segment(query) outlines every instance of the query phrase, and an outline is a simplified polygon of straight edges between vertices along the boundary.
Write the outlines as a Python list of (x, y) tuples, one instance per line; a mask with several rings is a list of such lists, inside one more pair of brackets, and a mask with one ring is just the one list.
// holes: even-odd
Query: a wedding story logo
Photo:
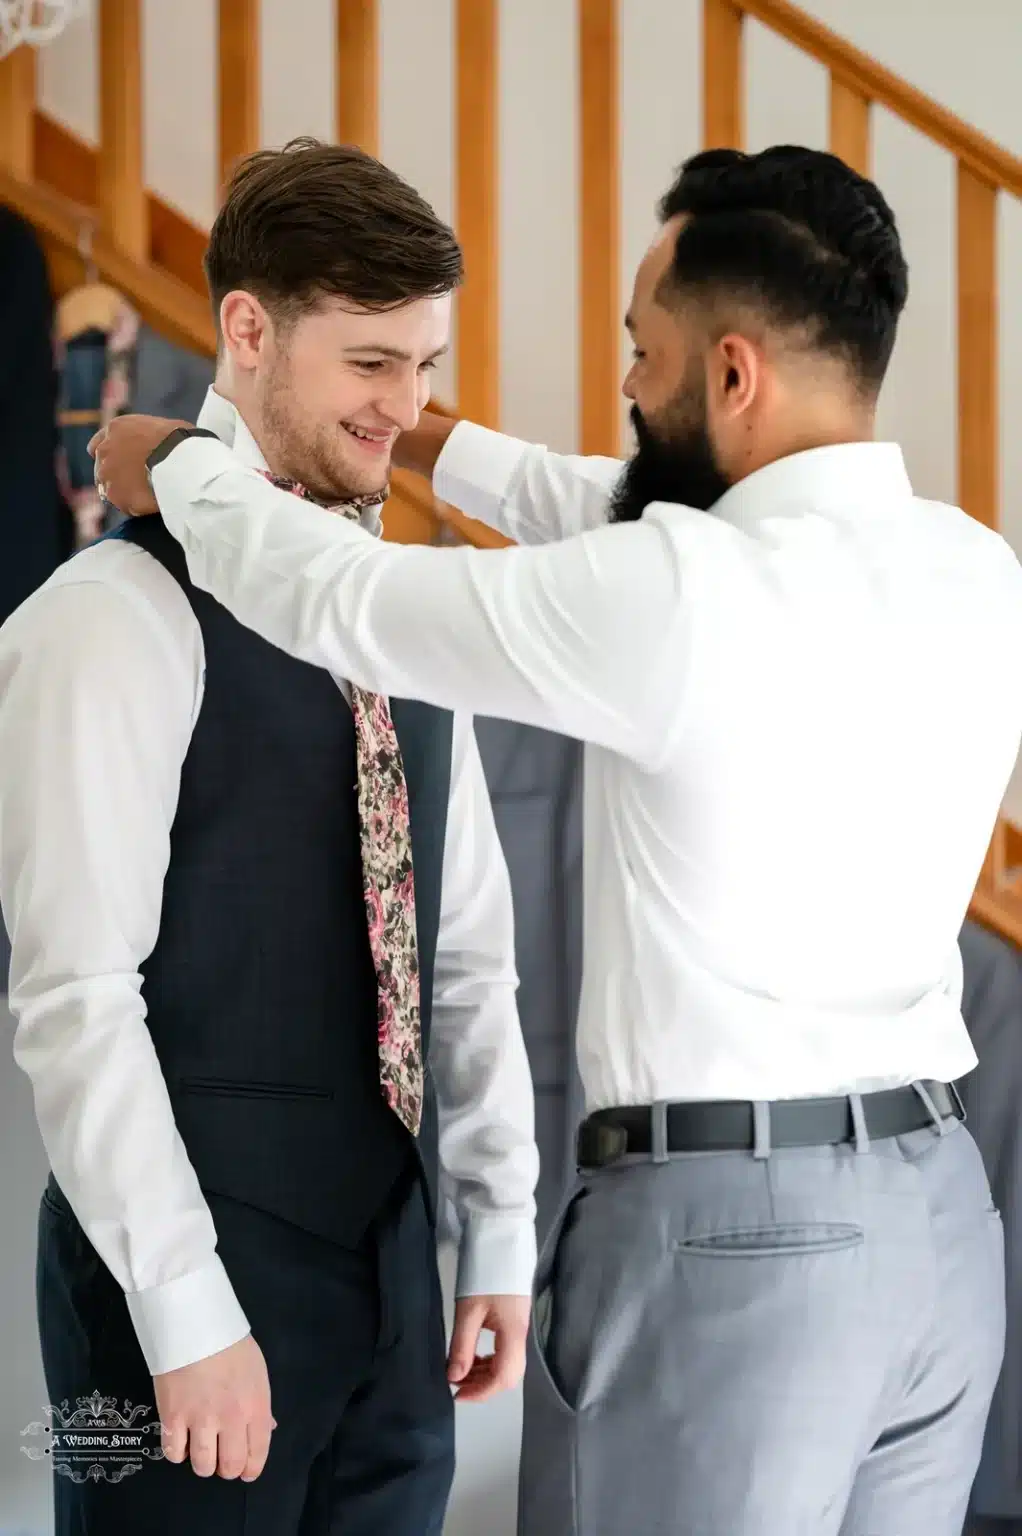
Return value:
[(36, 1436), (43, 1442), (20, 1446), (23, 1453), (34, 1461), (51, 1461), (54, 1471), (78, 1483), (107, 1481), (115, 1484), (142, 1468), (144, 1462), (163, 1459), (163, 1453), (160, 1420), (145, 1421), (153, 1410), (148, 1406), (132, 1404), (125, 1399), (122, 1412), (117, 1405), (117, 1399), (94, 1392), (91, 1396), (78, 1398), (72, 1410), (66, 1400), (58, 1407), (51, 1405), (44, 1408), (46, 1419), (29, 1424), (22, 1432), (23, 1436)]

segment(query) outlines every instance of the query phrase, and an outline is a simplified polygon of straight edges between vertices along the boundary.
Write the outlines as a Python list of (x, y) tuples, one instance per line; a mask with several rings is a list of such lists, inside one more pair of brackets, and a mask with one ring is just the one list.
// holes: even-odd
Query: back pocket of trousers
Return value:
[(755, 1258), (806, 1255), (839, 1251), (860, 1246), (864, 1239), (863, 1229), (853, 1224), (839, 1223), (811, 1223), (807, 1224), (776, 1224), (757, 1227), (737, 1228), (695, 1235), (674, 1243), (675, 1251), (715, 1257), (740, 1257)]

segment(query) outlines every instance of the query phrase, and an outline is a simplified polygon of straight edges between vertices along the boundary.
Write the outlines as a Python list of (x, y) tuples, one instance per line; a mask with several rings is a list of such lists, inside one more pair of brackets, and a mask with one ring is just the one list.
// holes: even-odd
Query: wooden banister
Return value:
[(337, 71), (337, 135), (340, 143), (356, 145), (372, 155), (378, 155), (379, 131), (379, 0), (336, 0)]
[(744, 148), (745, 138), (743, 16), (740, 6), (730, 0), (703, 0), (703, 148)]
[(621, 298), (620, 285), (620, 142), (618, 64), (618, 0), (589, 0), (579, 7), (580, 148), (579, 259), (580, 307), (580, 446), (582, 453), (614, 456), (619, 451)]
[(99, 207), (104, 230), (127, 256), (139, 263), (147, 261), (149, 245), (148, 212), (143, 169), (142, 62), (141, 0), (99, 0), (100, 157), (99, 162)]
[(854, 86), (846, 83), (833, 72), (830, 77), (829, 122), (829, 146), (831, 151), (861, 175), (869, 176), (871, 168), (871, 102)]
[(997, 190), (960, 161), (958, 166), (956, 224), (957, 267), (958, 441), (958, 496), (963, 509), (991, 528), (998, 527), (1000, 465), (998, 411), (999, 381), (998, 344)]
[(236, 163), (259, 147), (261, 140), (260, 79), (260, 0), (218, 0), (218, 163), (220, 188), (225, 186)]
[(841, 37), (787, 0), (733, 0), (734, 5), (818, 61), (866, 100), (881, 105), (951, 153), (981, 179), (1022, 198), (1022, 161)]
[(0, 60), (0, 161), (10, 172), (24, 180), (29, 180), (34, 172), (34, 121), (37, 75), (35, 50), (26, 45), (22, 45)]
[(500, 406), (499, 339), (499, 256), (498, 235), (499, 179), (497, 94), (498, 38), (498, 0), (455, 0), (456, 162), (456, 228), (465, 255), (466, 279), (458, 299), (457, 334), (457, 387), (460, 408), (465, 415), (490, 427), (498, 425)]

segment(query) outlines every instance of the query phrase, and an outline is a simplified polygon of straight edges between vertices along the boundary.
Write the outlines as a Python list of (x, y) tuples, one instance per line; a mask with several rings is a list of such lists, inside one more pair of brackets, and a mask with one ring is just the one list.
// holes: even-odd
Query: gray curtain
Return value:
[(965, 981), (963, 1011), (980, 1063), (959, 1085), (970, 1127), (978, 1143), (1004, 1227), (1008, 1302), (1005, 1362), (988, 1423), (982, 1460), (973, 1493), (976, 1515), (1017, 1519), (1022, 1531), (1022, 1220), (1022, 960), (1022, 953), (977, 925), (966, 924), (961, 936)]
[(519, 1008), (534, 1082), (541, 1175), (537, 1195), (539, 1232), (541, 1241), (573, 1164), (572, 1138), (581, 1110), (581, 1095), (575, 1062), (574, 1028), (580, 985), (582, 940), (582, 752), (578, 744), (553, 734), (492, 719), (477, 718), (476, 732), (498, 829), (511, 877), (515, 912), (517, 960), (520, 979)]
[(138, 413), (194, 422), (202, 405), (206, 391), (213, 379), (214, 365), (211, 359), (190, 352), (170, 342), (144, 324), (139, 331), (131, 405), (131, 410)]

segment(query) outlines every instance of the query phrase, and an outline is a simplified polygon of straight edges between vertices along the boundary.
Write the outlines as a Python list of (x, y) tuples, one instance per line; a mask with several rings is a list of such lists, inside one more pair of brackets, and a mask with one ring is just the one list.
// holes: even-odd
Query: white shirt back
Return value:
[[(585, 980), (579, 1022), (579, 1060), (589, 1107), (676, 1098), (769, 1098), (824, 1094), (963, 1075), (976, 1061), (961, 1015), (959, 933), (1022, 737), (1022, 570), (1007, 544), (958, 509), (914, 498), (899, 449), (885, 443), (819, 449), (777, 462), (732, 489), (710, 515), (671, 505), (647, 509), (674, 545), (687, 621), (675, 634), (677, 691), (662, 702), (671, 719), (668, 750), (652, 771), (600, 746), (586, 748)], [(495, 455), (491, 435), (461, 427), (438, 465), (437, 493), (523, 541), (599, 525), (619, 463), (566, 459), (505, 440)]]

